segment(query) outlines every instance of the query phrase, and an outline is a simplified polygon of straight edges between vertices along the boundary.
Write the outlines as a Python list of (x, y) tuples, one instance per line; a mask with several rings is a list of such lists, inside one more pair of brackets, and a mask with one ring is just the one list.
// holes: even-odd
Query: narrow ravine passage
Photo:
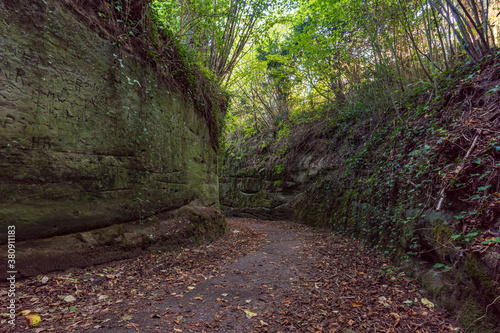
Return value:
[[(360, 243), (335, 236), (326, 231), (292, 223), (229, 218), (230, 232), (221, 239), (209, 245), (168, 254), (151, 254), (149, 258), (126, 260), (99, 267), (49, 275), (46, 284), (35, 278), (23, 281), (19, 287), (24, 310), (36, 311), (42, 317), (41, 332), (260, 332), (454, 332), (457, 326), (444, 310), (435, 307), (424, 293), (403, 274), (391, 273), (387, 261), (371, 251), (364, 249)], [(68, 303), (62, 298), (71, 293), (77, 300)], [(25, 326), (19, 317), (16, 332)]]
[(296, 291), (307, 292), (302, 285), (304, 281), (310, 280), (309, 272), (312, 266), (300, 251), (301, 246), (309, 238), (313, 237), (313, 233), (280, 229), (267, 222), (247, 220), (230, 220), (231, 232), (239, 236), (238, 224), (243, 222), (247, 226), (265, 233), (265, 239), (259, 248), (233, 263), (223, 267), (218, 275), (197, 285), (182, 298), (175, 298), (179, 295), (170, 295), (163, 301), (153, 307), (158, 311), (168, 308), (165, 318), (159, 326), (172, 331), (179, 329), (188, 332), (197, 330), (208, 332), (214, 330), (224, 332), (249, 332), (260, 329), (266, 331), (269, 325), (273, 324), (272, 330), (293, 330), (292, 326), (287, 325), (288, 312), (293, 302), (292, 296)]

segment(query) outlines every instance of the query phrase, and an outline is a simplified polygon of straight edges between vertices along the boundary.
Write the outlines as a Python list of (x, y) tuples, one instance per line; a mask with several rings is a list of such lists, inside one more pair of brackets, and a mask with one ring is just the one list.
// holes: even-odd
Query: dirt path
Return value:
[[(363, 248), (361, 243), (335, 236), (327, 232), (287, 222), (269, 222), (247, 219), (229, 219), (230, 231), (226, 236), (210, 245), (173, 254), (153, 254), (149, 257), (122, 261), (105, 266), (50, 275), (45, 283), (40, 278), (23, 281), (19, 287), (22, 310), (30, 310), (41, 315), (42, 322), (31, 332), (71, 332), (314, 332), (455, 332), (456, 326), (443, 310), (434, 307), (426, 295), (410, 282), (402, 273), (397, 274), (380, 255)], [(19, 317), (16, 332), (24, 330), (25, 322)], [(63, 300), (69, 294), (76, 299), (70, 302)]]
[[(167, 308), (166, 315), (159, 326), (173, 332), (176, 328), (188, 332), (196, 330), (209, 332), (213, 330), (224, 332), (250, 332), (256, 329), (262, 329), (271, 323), (285, 330), (287, 326), (274, 324), (273, 317), (278, 318), (280, 313), (286, 313), (292, 301), (284, 295), (291, 296), (293, 289), (301, 289), (300, 282), (306, 280), (308, 269), (306, 262), (299, 251), (300, 244), (308, 237), (313, 237), (313, 233), (293, 232), (274, 228), (270, 223), (260, 224), (250, 220), (247, 225), (267, 234), (263, 246), (233, 263), (226, 266), (220, 274), (199, 284), (193, 285), (194, 289), (187, 293), (181, 299), (172, 294), (154, 307), (158, 313)], [(241, 232), (233, 219), (231, 224), (233, 232), (237, 234)]]

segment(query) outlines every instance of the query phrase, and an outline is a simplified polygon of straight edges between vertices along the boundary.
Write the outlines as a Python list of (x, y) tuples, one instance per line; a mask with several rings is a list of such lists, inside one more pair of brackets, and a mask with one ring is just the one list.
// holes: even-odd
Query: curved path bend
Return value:
[[(387, 260), (360, 242), (334, 235), (328, 231), (283, 221), (269, 221), (229, 218), (230, 232), (219, 240), (208, 245), (167, 254), (153, 253), (147, 257), (121, 261), (93, 268), (50, 275), (44, 284), (35, 278), (23, 282), (20, 287), (21, 307), (38, 312), (43, 320), (37, 328), (42, 332), (298, 332), (453, 332), (458, 328), (446, 311), (434, 305), (431, 298), (402, 273), (393, 268)], [(77, 299), (70, 303), (60, 300), (70, 293)], [(27, 299), (37, 299), (38, 306), (31, 303)], [(19, 324), (16, 331), (24, 331)]]

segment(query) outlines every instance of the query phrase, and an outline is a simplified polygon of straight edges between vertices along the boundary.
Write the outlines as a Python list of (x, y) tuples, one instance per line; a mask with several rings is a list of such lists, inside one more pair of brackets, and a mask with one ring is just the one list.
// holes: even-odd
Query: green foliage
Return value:
[(205, 0), (199, 0), (187, 2), (175, 0), (152, 0), (151, 7), (156, 14), (161, 25), (168, 29), (169, 35), (178, 40), (192, 53), (194, 53), (199, 63), (212, 71), (217, 78), (222, 79), (229, 77), (246, 44), (253, 35), (255, 25), (262, 17), (264, 12), (269, 10), (271, 3), (266, 0), (252, 0), (248, 1), (228, 0), (209, 1)]
[(279, 174), (283, 173), (283, 172), (285, 168), (282, 164), (277, 165), (275, 166), (275, 170), (276, 174)]
[[(452, 1), (448, 4), (455, 12), (451, 21), (441, 9), (442, 1), (397, 2), (382, 0), (369, 4), (360, 0), (305, 0), (297, 3), (290, 2), (287, 10), (282, 10), (281, 15), (264, 18), (261, 24), (268, 30), (254, 40), (236, 69), (228, 85), (236, 98), (244, 98), (248, 103), (233, 103), (238, 115), (253, 122), (243, 122), (240, 126), (258, 126), (271, 130), (275, 130), (282, 121), (297, 113), (306, 113), (323, 108), (329, 111), (325, 116), (336, 122), (339, 117), (355, 115), (378, 123), (390, 113), (396, 113), (400, 122), (403, 118), (405, 98), (432, 89), (436, 94), (440, 88), (436, 75), (449, 72), (457, 62), (460, 54), (466, 51), (470, 55), (488, 54), (493, 42), (487, 28), (490, 7), (464, 7), (460, 0)], [(470, 33), (476, 30), (480, 39), (472, 41)], [(454, 19), (464, 27), (449, 25)], [(493, 87), (487, 94), (495, 94), (498, 87)], [(425, 111), (417, 107), (410, 112)], [(450, 80), (447, 85), (456, 84)]]

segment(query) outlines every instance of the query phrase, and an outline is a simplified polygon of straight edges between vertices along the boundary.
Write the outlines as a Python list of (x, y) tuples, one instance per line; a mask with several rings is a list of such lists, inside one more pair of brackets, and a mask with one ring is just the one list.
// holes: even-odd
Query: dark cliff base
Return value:
[[(170, 251), (185, 247), (190, 247), (209, 242), (223, 235), (227, 229), (225, 218), (219, 210), (207, 207), (193, 206), (182, 208), (176, 211), (160, 215), (151, 221), (127, 223), (90, 231), (49, 238), (41, 240), (17, 242), (16, 247), (15, 269), (17, 270), (17, 277), (27, 277), (70, 268), (81, 268), (121, 259), (130, 258), (153, 251)], [(7, 262), (7, 246), (5, 245), (0, 248), (2, 262)], [(0, 273), (0, 279), (5, 280), (7, 272), (5, 270)]]

